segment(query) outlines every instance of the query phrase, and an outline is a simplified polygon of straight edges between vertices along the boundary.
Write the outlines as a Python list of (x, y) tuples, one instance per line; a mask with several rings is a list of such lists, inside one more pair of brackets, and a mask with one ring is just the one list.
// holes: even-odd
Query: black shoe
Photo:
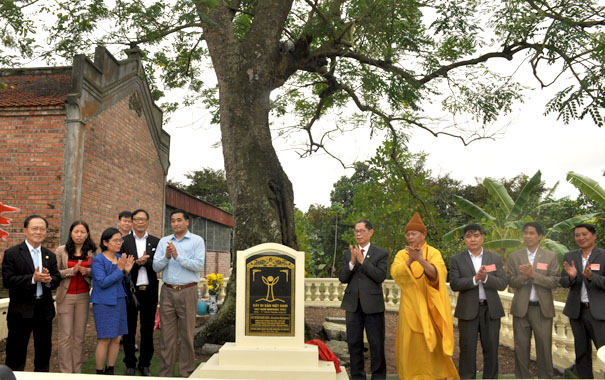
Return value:
[(114, 366), (107, 366), (105, 369), (104, 374), (107, 375), (114, 375)]
[(152, 376), (150, 371), (149, 367), (139, 367), (140, 373), (141, 371), (142, 376)]
[(125, 375), (128, 376), (134, 376), (135, 374), (135, 368), (131, 367), (128, 367), (126, 370)]

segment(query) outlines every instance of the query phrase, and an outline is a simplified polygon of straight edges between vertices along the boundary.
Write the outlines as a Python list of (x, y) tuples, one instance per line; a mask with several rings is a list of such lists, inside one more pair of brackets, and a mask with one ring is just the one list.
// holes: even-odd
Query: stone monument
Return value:
[(317, 346), (304, 344), (304, 253), (279, 244), (265, 243), (236, 253), (237, 266), (236, 329), (236, 342), (226, 344), (205, 363), (196, 369), (191, 377), (222, 379), (250, 379), (301, 380), (305, 379), (324, 380), (347, 379), (346, 371), (336, 374), (333, 362), (320, 361)]

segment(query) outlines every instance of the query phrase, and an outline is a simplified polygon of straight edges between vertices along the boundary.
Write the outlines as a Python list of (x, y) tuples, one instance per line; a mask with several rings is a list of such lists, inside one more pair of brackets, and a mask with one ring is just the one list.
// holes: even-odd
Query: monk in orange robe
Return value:
[(400, 379), (411, 380), (458, 379), (459, 376), (452, 359), (454, 344), (452, 314), (446, 282), (447, 269), (439, 251), (426, 243), (426, 227), (416, 212), (405, 228), (408, 245), (405, 249), (398, 252), (391, 267), (391, 275), (401, 289), (401, 296), (396, 337), (396, 355), (398, 375)]

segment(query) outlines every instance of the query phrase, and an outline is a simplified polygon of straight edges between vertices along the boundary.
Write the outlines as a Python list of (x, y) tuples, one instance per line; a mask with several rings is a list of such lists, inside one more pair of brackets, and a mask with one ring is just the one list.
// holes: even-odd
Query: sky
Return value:
[[(542, 173), (542, 179), (549, 188), (560, 182), (555, 197), (570, 196), (574, 199), (579, 193), (574, 186), (566, 182), (566, 172), (574, 171), (598, 181), (605, 189), (605, 128), (598, 128), (590, 118), (565, 125), (553, 115), (543, 116), (545, 105), (550, 96), (547, 92), (536, 90), (529, 92), (525, 103), (516, 105), (512, 113), (501, 121), (495, 128), (503, 128), (501, 135), (494, 140), (480, 140), (465, 146), (458, 140), (444, 136), (436, 138), (422, 130), (413, 131), (408, 147), (411, 152), (428, 152), (427, 167), (436, 175), (448, 175), (467, 184), (476, 184), (486, 177), (499, 178), (511, 178), (522, 173), (531, 176), (539, 169)], [(219, 126), (209, 124), (210, 116), (203, 108), (191, 107), (174, 114), (164, 128), (171, 136), (170, 165), (168, 178), (186, 183), (185, 173), (206, 167), (224, 169)], [(275, 138), (273, 143), (281, 162), (293, 185), (296, 207), (304, 211), (312, 204), (329, 205), (332, 186), (341, 176), (354, 174), (352, 169), (346, 169), (336, 160), (326, 154), (315, 154), (307, 158), (300, 158), (291, 141)], [(345, 163), (370, 159), (382, 141), (381, 136), (370, 138), (368, 129), (351, 131), (333, 142), (332, 148)]]

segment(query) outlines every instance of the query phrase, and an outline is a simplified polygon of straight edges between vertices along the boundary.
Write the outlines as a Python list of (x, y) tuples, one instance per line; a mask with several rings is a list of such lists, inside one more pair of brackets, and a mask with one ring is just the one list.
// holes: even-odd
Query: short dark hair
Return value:
[(31, 220), (36, 219), (42, 219), (45, 223), (47, 229), (49, 225), (49, 224), (47, 219), (40, 215), (36, 214), (33, 214), (29, 216), (24, 220), (24, 228), (28, 228), (28, 226)]
[(128, 211), (121, 211), (118, 216), (118, 220), (120, 220), (125, 217), (126, 218), (132, 218), (132, 212)]
[(525, 223), (522, 229), (522, 231), (524, 231), (529, 227), (534, 227), (538, 235), (544, 235), (544, 230), (542, 226), (539, 223), (535, 222), (527, 222), (529, 223)]
[(170, 213), (170, 217), (172, 217), (174, 214), (181, 213), (183, 214), (184, 219), (189, 220), (190, 220), (190, 216), (189, 215), (185, 210), (181, 209), (175, 209)]
[(150, 216), (148, 212), (146, 210), (142, 209), (137, 209), (130, 214), (132, 215), (130, 216), (135, 217), (133, 216), (141, 212), (145, 213), (145, 214), (148, 220), (150, 217)]
[(107, 246), (104, 243), (104, 241), (109, 241), (113, 235), (114, 236), (116, 234), (120, 234), (121, 237), (121, 233), (120, 232), (117, 228), (111, 227), (109, 228), (108, 228), (102, 233), (99, 246), (102, 251), (103, 251), (107, 250)]
[(76, 226), (81, 225), (86, 229), (88, 235), (82, 246), (81, 251), (82, 256), (86, 256), (90, 251), (94, 254), (97, 248), (91, 238), (90, 233), (89, 225), (85, 222), (81, 220), (76, 220), (71, 224), (67, 241), (65, 245), (65, 249), (68, 254), (68, 259), (75, 259), (75, 255), (76, 249), (75, 244), (71, 236), (72, 231)]
[(480, 232), (481, 235), (484, 235), (485, 233), (481, 226), (479, 224), (475, 223), (473, 223), (466, 225), (463, 229), (463, 236), (466, 235), (467, 232), (472, 232), (476, 231)]
[(372, 230), (373, 229), (373, 225), (369, 220), (365, 219), (359, 219), (355, 224), (363, 223), (368, 230)]
[(574, 231), (579, 228), (585, 228), (590, 232), (593, 234), (596, 234), (596, 228), (592, 225), (584, 223), (580, 223), (582, 224), (579, 224), (574, 227)]

